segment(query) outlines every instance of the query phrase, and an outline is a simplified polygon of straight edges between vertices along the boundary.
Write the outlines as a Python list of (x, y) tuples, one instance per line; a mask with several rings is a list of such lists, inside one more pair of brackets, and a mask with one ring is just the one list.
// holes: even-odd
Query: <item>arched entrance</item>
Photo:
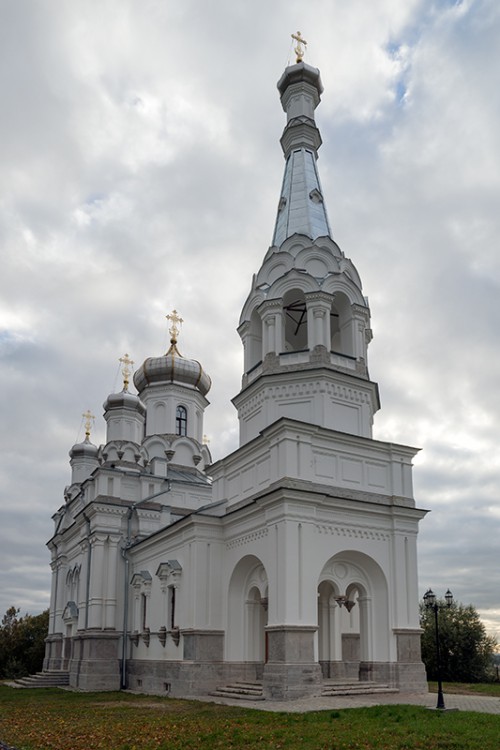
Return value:
[(373, 661), (387, 661), (389, 637), (388, 628), (388, 605), (387, 584), (382, 571), (376, 562), (365, 554), (353, 551), (340, 553), (329, 560), (322, 570), (318, 587), (318, 657), (324, 678), (359, 678), (361, 669), (366, 670)]
[(235, 567), (230, 579), (228, 595), (228, 625), (226, 633), (226, 657), (228, 661), (251, 662), (261, 665), (266, 661), (266, 637), (268, 590), (268, 581), (266, 571), (261, 561), (253, 555), (248, 555), (241, 559)]

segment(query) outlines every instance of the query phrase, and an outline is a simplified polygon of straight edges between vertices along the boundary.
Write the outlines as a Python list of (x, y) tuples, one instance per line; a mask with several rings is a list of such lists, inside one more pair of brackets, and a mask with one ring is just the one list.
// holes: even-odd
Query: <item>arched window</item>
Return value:
[(340, 292), (335, 295), (335, 301), (332, 306), (331, 311), (331, 350), (335, 353), (350, 356), (354, 356), (354, 324), (351, 304), (349, 300), (343, 293)]
[(184, 406), (178, 405), (176, 411), (176, 435), (183, 436), (187, 436), (187, 411)]
[(287, 292), (284, 296), (283, 301), (284, 323), (284, 347), (286, 352), (297, 351), (304, 351), (308, 349), (307, 320), (307, 311), (306, 302), (304, 294), (301, 290), (293, 290)]

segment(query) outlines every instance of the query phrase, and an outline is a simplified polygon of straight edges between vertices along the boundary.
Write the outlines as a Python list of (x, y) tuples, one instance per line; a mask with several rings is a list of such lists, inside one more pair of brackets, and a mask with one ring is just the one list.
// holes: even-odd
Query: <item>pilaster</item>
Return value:
[(264, 667), (263, 680), (264, 695), (269, 699), (278, 700), (291, 700), (320, 694), (322, 681), (321, 667), (314, 657), (314, 642), (317, 626), (299, 626), (281, 625), (266, 627), (266, 634), (268, 641), (268, 660)]

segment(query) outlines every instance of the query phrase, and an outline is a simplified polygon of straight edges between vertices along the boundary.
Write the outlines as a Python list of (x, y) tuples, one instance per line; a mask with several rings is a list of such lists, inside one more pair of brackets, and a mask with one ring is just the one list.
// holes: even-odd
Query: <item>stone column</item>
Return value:
[(62, 619), (62, 615), (67, 601), (66, 590), (67, 559), (65, 555), (59, 555), (56, 561), (56, 579), (57, 583), (56, 590), (54, 616), (54, 632), (61, 633), (63, 632), (64, 627)]
[(107, 586), (105, 603), (104, 622), (104, 627), (108, 630), (116, 628), (117, 591), (117, 570), (119, 551), (120, 536), (114, 536), (109, 538), (107, 551), (108, 555), (107, 564)]
[(317, 626), (295, 625), (266, 626), (268, 645), (268, 660), (264, 666), (263, 683), (264, 695), (270, 699), (279, 700), (287, 700), (317, 695), (321, 692), (322, 677), (320, 665), (314, 658), (314, 643)]
[(106, 536), (94, 534), (90, 539), (90, 543), (92, 546), (92, 556), (89, 601), (89, 610), (88, 625), (89, 629), (102, 629), (103, 625), (103, 600), (104, 576), (105, 546)]
[(49, 622), (48, 633), (50, 635), (56, 632), (55, 627), (57, 600), (58, 576), (58, 568), (55, 550), (52, 554), (51, 567), (52, 574), (51, 579), (51, 589)]
[(367, 357), (367, 346), (369, 335), (367, 338), (367, 331), (370, 331), (369, 326), (370, 320), (369, 315), (369, 311), (365, 308), (359, 305), (352, 305), (353, 329), (351, 333), (352, 339), (352, 355), (357, 359), (363, 359), (366, 363)]
[(267, 354), (272, 353), (278, 354), (282, 351), (283, 347), (282, 314), (281, 300), (270, 300), (263, 303), (259, 309), (263, 325), (263, 360)]
[(277, 565), (270, 578), (269, 601), (270, 605), (269, 610), (270, 623), (266, 628), (268, 648), (268, 660), (264, 667), (263, 680), (264, 693), (267, 697), (277, 700), (284, 700), (319, 694), (321, 687), (321, 669), (315, 654), (315, 645), (317, 626), (303, 621), (304, 615), (310, 611), (310, 607), (305, 605), (308, 595), (312, 593), (314, 607), (315, 591), (311, 592), (309, 584), (303, 580), (303, 570), (304, 544), (302, 524), (288, 520), (283, 520), (275, 524), (275, 543), (277, 547), (276, 556)]
[(329, 352), (331, 348), (330, 342), (331, 336), (330, 313), (332, 305), (332, 295), (322, 292), (306, 293), (308, 337), (308, 346), (311, 351), (318, 346), (325, 347)]
[(87, 600), (87, 589), (89, 558), (90, 545), (88, 539), (84, 539), (80, 544), (80, 548), (82, 553), (82, 565), (80, 573), (80, 585), (78, 607), (78, 617), (77, 630), (81, 630), (85, 629), (88, 603)]
[(360, 610), (359, 619), (360, 617), (360, 657), (361, 661), (371, 661), (374, 659), (373, 648), (373, 625), (371, 607), (372, 599), (367, 596), (358, 596), (358, 603)]

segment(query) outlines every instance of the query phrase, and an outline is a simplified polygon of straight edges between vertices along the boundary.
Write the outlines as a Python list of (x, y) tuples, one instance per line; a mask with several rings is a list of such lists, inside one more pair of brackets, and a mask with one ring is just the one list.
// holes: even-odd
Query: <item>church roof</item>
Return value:
[(205, 396), (211, 388), (211, 380), (198, 361), (185, 358), (178, 351), (174, 341), (169, 350), (164, 356), (147, 358), (142, 365), (134, 374), (134, 383), (140, 395), (149, 384), (157, 384), (174, 383), (196, 389)]
[(321, 236), (331, 236), (331, 232), (324, 201), (317, 166), (318, 150), (321, 144), (321, 137), (314, 119), (314, 111), (319, 102), (323, 88), (318, 70), (301, 62), (287, 67), (278, 84), (283, 109), (287, 114), (287, 124), (281, 138), (281, 143), (286, 161), (284, 176), (272, 244), (278, 247), (288, 238), (297, 233), (305, 235), (314, 240)]
[(160, 357), (148, 357), (134, 375), (134, 383), (140, 395), (141, 395), (147, 386), (171, 383), (189, 387), (198, 390), (204, 397), (211, 388), (211, 379), (198, 361), (183, 357), (177, 349), (177, 339), (179, 331), (179, 326), (184, 321), (178, 315), (177, 311), (173, 310), (167, 317), (171, 322), (170, 333), (170, 347), (166, 354)]
[(314, 240), (321, 236), (331, 236), (329, 224), (320, 184), (316, 161), (316, 155), (308, 149), (302, 148), (293, 151), (287, 161), (272, 244), (279, 247), (289, 237), (296, 233), (305, 235)]

